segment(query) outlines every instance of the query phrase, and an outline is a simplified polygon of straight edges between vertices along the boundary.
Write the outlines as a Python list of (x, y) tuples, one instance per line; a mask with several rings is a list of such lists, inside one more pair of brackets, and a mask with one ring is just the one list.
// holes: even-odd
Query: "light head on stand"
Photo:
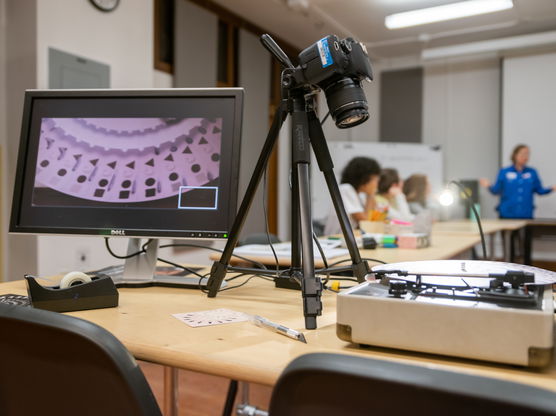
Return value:
[(292, 70), (289, 78), (287, 87), (303, 87), (312, 86), (323, 90), (325, 94), (330, 113), (338, 128), (349, 128), (361, 124), (369, 118), (367, 101), (360, 83), (364, 80), (372, 81), (373, 77), (370, 61), (364, 45), (351, 38), (341, 39), (334, 35), (326, 36), (302, 51), (298, 57), (299, 65), (295, 68), (289, 58), (268, 34), (261, 35), (261, 41), (267, 50), (273, 54), (285, 68)]
[(445, 206), (449, 206), (453, 204), (455, 199), (454, 194), (449, 188), (450, 185), (454, 185), (460, 190), (461, 194), (470, 204), (471, 211), (472, 211), (478, 226), (481, 239), (481, 243), (483, 254), (483, 259), (487, 260), (487, 253), (485, 239), (479, 214), (476, 209), (469, 191), (463, 184), (457, 181), (452, 180), (441, 194), (439, 195), (438, 200), (441, 205)]

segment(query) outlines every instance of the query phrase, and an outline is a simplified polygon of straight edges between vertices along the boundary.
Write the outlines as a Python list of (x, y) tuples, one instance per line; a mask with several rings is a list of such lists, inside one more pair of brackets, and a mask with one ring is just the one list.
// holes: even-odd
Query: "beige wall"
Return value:
[(153, 86), (153, 0), (121, 1), (116, 10), (109, 13), (101, 12), (91, 5), (89, 1), (61, 0), (37, 0), (37, 83), (40, 88), (46, 88), (48, 81), (48, 48), (52, 47), (70, 53), (105, 63), (110, 65), (111, 88), (147, 88)]
[[(5, 151), (7, 129), (6, 122), (6, 93), (0, 93), (0, 202), (0, 230), (0, 281), (4, 280), (5, 271), (3, 270), (4, 264), (4, 248), (7, 243), (7, 236), (6, 234), (7, 226), (5, 213), (7, 212), (6, 183), (5, 175), (3, 171), (6, 164)], [(6, 37), (7, 31), (6, 4), (6, 0), (0, 0), (0, 91), (5, 92), (7, 87), (6, 84)]]
[[(498, 169), (500, 146), (500, 62), (498, 58), (492, 58), (462, 62), (442, 62), (426, 66), (424, 74), (423, 103), (423, 143), (441, 145), (444, 157), (444, 181), (467, 179), (477, 179), (481, 177), (494, 178)], [(498, 217), (495, 211), (496, 199), (483, 190), (480, 195), (482, 216), (489, 218)]]
[[(111, 70), (111, 87), (116, 88), (151, 88), (155, 86), (168, 86), (168, 78), (153, 69), (153, 0), (122, 1), (117, 9), (110, 13), (100, 12), (87, 1), (63, 0), (37, 0), (15, 1), (1, 0), (2, 14), (1, 39), (6, 41), (4, 54), (0, 53), (0, 76), (3, 71), (9, 80), (6, 99), (10, 104), (0, 114), (8, 119), (6, 133), (0, 128), (3, 143), (7, 143), (7, 163), (3, 164), (4, 184), (2, 201), (11, 201), (13, 179), (21, 119), (23, 93), (26, 88), (48, 88), (48, 48), (51, 47), (108, 64)], [(4, 273), (9, 279), (20, 278), (24, 272), (46, 274), (114, 262), (105, 254), (102, 239), (58, 237), (11, 236), (4, 253), (7, 260)], [(10, 206), (4, 202), (3, 224), (7, 224)], [(79, 261), (81, 254), (86, 254), (86, 262)], [(124, 240), (116, 243), (116, 248), (124, 245)], [(0, 107), (6, 104), (0, 100)]]
[[(122, 1), (115, 11), (108, 13), (100, 12), (87, 1), (63, 0), (37, 0), (37, 84), (39, 88), (48, 88), (48, 48), (52, 47), (70, 53), (110, 65), (110, 88), (151, 88), (155, 86), (155, 79), (159, 80), (153, 68), (153, 0)], [(45, 275), (74, 270), (86, 270), (111, 264), (117, 262), (105, 251), (103, 239), (86, 237), (52, 236), (39, 236), (37, 273)], [(113, 242), (114, 248), (120, 252), (125, 251), (126, 239), (118, 239)]]
[(199, 88), (216, 87), (217, 81), (217, 56), (218, 16), (208, 10), (184, 0), (175, 0), (174, 71), (174, 87), (195, 87)]
[[(5, 186), (2, 190), (3, 222), (7, 227), (10, 209), (19, 139), (23, 98), (23, 91), (28, 88), (36, 88), (36, 1), (14, 1), (4, 0), (5, 22), (4, 30), (5, 50), (4, 72), (6, 77), (5, 102), (5, 135), (3, 140), (5, 144), (4, 161), (2, 168), (2, 175)], [(7, 243), (4, 247), (4, 254), (3, 275), (6, 280), (21, 279), (23, 274), (36, 271), (37, 265), (37, 239), (33, 236), (9, 236), (4, 238)]]

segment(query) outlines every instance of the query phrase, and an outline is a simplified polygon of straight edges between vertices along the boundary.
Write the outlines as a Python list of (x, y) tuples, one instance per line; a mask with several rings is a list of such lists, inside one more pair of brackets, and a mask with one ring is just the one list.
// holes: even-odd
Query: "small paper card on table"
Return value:
[(223, 308), (218, 309), (185, 313), (172, 314), (174, 317), (186, 324), (192, 327), (208, 326), (238, 322), (248, 321), (249, 317), (247, 314)]

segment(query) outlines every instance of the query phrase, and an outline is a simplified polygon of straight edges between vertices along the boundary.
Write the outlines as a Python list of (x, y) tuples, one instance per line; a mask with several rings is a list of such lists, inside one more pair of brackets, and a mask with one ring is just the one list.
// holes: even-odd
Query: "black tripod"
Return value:
[(366, 262), (362, 261), (349, 220), (344, 207), (339, 189), (333, 170), (333, 164), (320, 123), (315, 112), (315, 88), (305, 85), (299, 85), (296, 81), (296, 70), (287, 57), (275, 43), (267, 44), (263, 37), (263, 43), (285, 67), (281, 76), (282, 100), (275, 116), (227, 241), (220, 260), (213, 264), (207, 285), (209, 297), (215, 297), (228, 270), (234, 270), (228, 266), (258, 186), (263, 175), (282, 125), (289, 114), (292, 118), (292, 177), (291, 182), (292, 204), (292, 238), (290, 279), (298, 282), (302, 291), (305, 325), (306, 329), (316, 329), (316, 317), (320, 315), (322, 310), (321, 296), (322, 284), (319, 277), (315, 275), (312, 238), (313, 232), (310, 199), (310, 180), (309, 176), (311, 156), (309, 151), (312, 147), (320, 169), (325, 178), (352, 262), (351, 266), (323, 270), (323, 272), (338, 271), (351, 271), (361, 283), (370, 270)]

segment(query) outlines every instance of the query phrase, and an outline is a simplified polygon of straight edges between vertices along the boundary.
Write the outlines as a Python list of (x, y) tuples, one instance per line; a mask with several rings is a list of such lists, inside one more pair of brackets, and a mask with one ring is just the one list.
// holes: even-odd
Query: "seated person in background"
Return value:
[[(371, 210), (375, 209), (376, 204), (374, 196), (376, 192), (381, 169), (378, 163), (373, 159), (365, 157), (357, 157), (352, 159), (344, 169), (341, 177), (340, 192), (345, 209), (350, 221), (352, 228), (359, 228), (359, 221), (368, 219)], [(325, 235), (337, 234), (341, 233), (341, 228), (335, 211), (332, 205), (329, 214), (328, 214), (324, 231)]]
[(387, 217), (390, 219), (395, 219), (403, 221), (411, 221), (414, 216), (411, 212), (404, 194), (402, 191), (402, 183), (400, 180), (399, 175), (396, 169), (386, 168), (381, 171), (378, 186), (378, 192), (375, 198), (376, 202), (376, 209), (380, 211), (387, 211)]
[(425, 210), (430, 208), (428, 200), (428, 197), (431, 191), (427, 176), (422, 174), (413, 174), (403, 183), (403, 193), (404, 193), (409, 206), (410, 212), (415, 215), (420, 213)]

